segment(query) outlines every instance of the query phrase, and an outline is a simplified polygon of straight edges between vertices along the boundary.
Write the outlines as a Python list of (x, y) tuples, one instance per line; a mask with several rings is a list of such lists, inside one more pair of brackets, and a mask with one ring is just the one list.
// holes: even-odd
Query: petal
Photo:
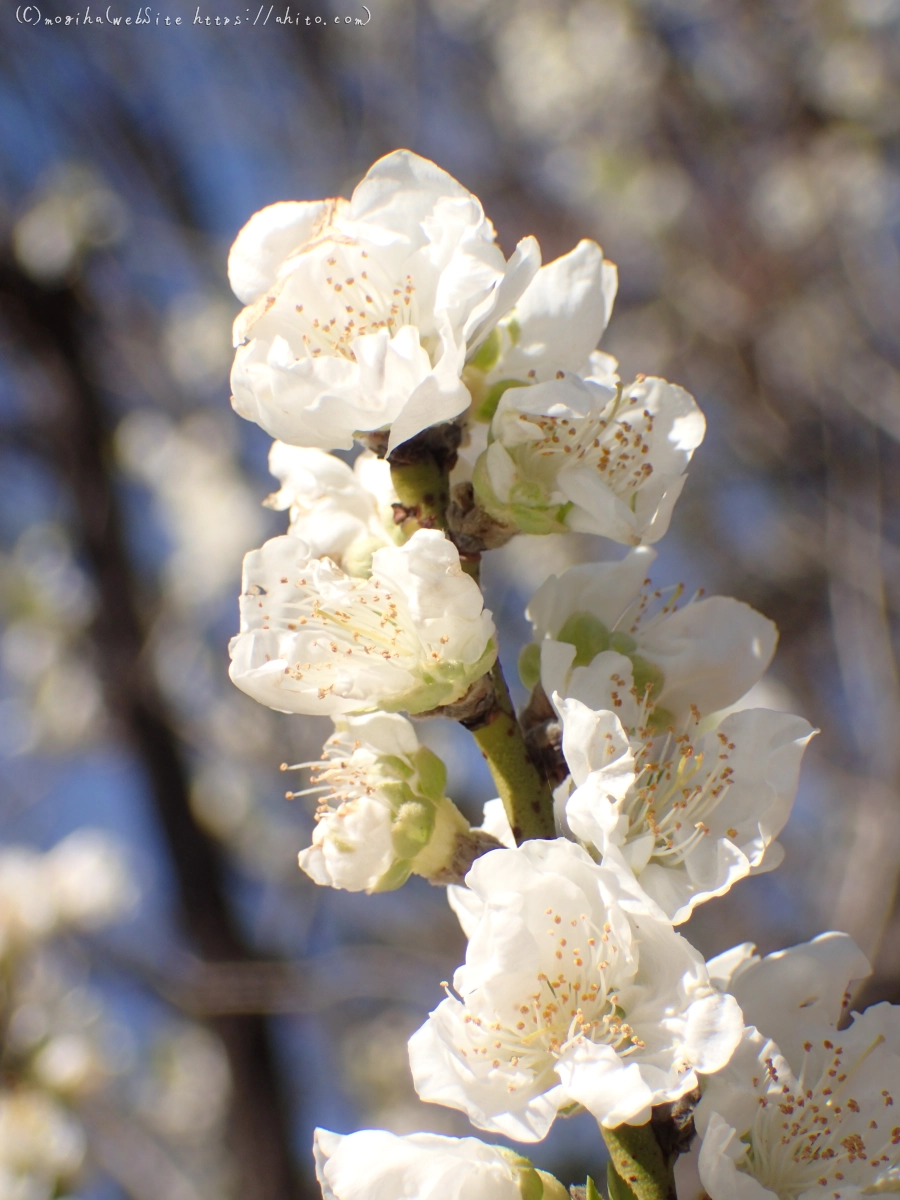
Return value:
[(244, 304), (250, 305), (274, 285), (280, 267), (291, 252), (309, 241), (328, 220), (335, 209), (336, 201), (327, 199), (313, 202), (299, 202), (287, 201), (273, 204), (254, 214), (239, 233), (231, 249), (228, 260), (228, 277), (233, 291)]

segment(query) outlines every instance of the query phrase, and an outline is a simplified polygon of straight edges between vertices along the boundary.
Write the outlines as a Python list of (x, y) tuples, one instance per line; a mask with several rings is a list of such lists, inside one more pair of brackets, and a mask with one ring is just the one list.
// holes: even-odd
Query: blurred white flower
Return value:
[(401, 886), (412, 872), (431, 878), (452, 863), (459, 837), (469, 833), (469, 824), (444, 793), (447, 771), (438, 756), (419, 744), (412, 722), (398, 714), (376, 713), (363, 716), (336, 718), (336, 732), (325, 744), (321, 763), (308, 765), (317, 770), (312, 787), (291, 795), (322, 791), (312, 845), (298, 856), (301, 868), (319, 884), (355, 891), (385, 891)]
[(595, 864), (584, 849), (561, 838), (551, 842), (531, 841), (514, 850), (496, 850), (477, 859), (466, 879), (473, 896), (465, 905), (470, 938), (465, 965), (458, 969), (447, 997), (410, 1041), (410, 1063), (419, 1097), (465, 1111), (474, 1125), (527, 1142), (543, 1139), (560, 1110), (581, 1103), (604, 1126), (645, 1123), (653, 1105), (679, 1098), (697, 1085), (695, 1070), (712, 1071), (725, 1064), (740, 1039), (743, 1023), (736, 1002), (711, 988), (702, 958), (671, 926), (638, 887), (631, 873)]
[(229, 276), (235, 293), (247, 306), (235, 321), (236, 356), (232, 376), (235, 410), (287, 443), (325, 448), (350, 448), (355, 432), (391, 428), (390, 449), (431, 425), (455, 417), (467, 408), (471, 399), (459, 376), (466, 359), (522, 293), (540, 264), (536, 240), (524, 238), (508, 263), (495, 243), (495, 234), (477, 199), (432, 163), (406, 151), (397, 151), (376, 162), (348, 200), (277, 203), (255, 214), (239, 234), (229, 257)]
[(839, 1200), (896, 1189), (900, 1175), (900, 1127), (891, 1111), (900, 1092), (900, 1006), (880, 1003), (857, 1015), (844, 1029), (850, 982), (869, 973), (868, 962), (848, 936), (827, 933), (810, 942), (759, 960), (750, 946), (737, 947), (709, 964), (711, 973), (736, 993), (751, 1024), (728, 1067), (702, 1081), (703, 1096), (694, 1116), (701, 1140), (694, 1152), (702, 1183), (712, 1200), (807, 1200), (826, 1194)]
[(759, 680), (770, 662), (778, 637), (774, 624), (747, 605), (729, 597), (694, 598), (679, 608), (681, 588), (654, 592), (647, 573), (656, 555), (650, 548), (636, 548), (619, 562), (581, 564), (546, 580), (530, 600), (527, 610), (538, 643), (523, 651), (523, 679), (530, 688), (539, 677), (548, 696), (574, 697), (595, 710), (614, 710), (626, 731), (648, 724), (657, 729), (673, 724), (678, 733), (699, 714), (707, 716), (739, 699)]
[(344, 1136), (317, 1128), (313, 1139), (317, 1178), (322, 1188), (323, 1200), (381, 1200), (401, 1196), (408, 1200), (526, 1200), (567, 1200), (568, 1192), (552, 1175), (534, 1169), (529, 1161), (513, 1151), (469, 1137), (461, 1139), (426, 1133), (398, 1136), (382, 1130), (365, 1130)]
[(74, 1117), (48, 1095), (35, 1089), (0, 1090), (0, 1192), (3, 1196), (46, 1199), (57, 1194), (59, 1185), (69, 1181), (83, 1161), (86, 1146), (83, 1130)]
[(244, 692), (277, 711), (325, 715), (381, 709), (417, 713), (457, 700), (492, 666), (496, 656), (494, 624), (477, 584), (461, 570), (457, 549), (437, 530), (418, 530), (404, 546), (379, 548), (372, 557), (372, 577), (364, 580), (347, 575), (327, 559), (316, 559), (301, 540), (287, 536), (273, 539), (245, 557), (240, 633), (231, 641), (231, 678)]
[(264, 530), (258, 501), (241, 475), (225, 428), (207, 415), (199, 414), (176, 426), (161, 413), (139, 410), (124, 418), (116, 432), (116, 451), (127, 470), (152, 489), (167, 531), (175, 545), (165, 567), (168, 592), (179, 605), (200, 609), (232, 587), (245, 546), (258, 541)]
[(814, 731), (803, 718), (763, 709), (749, 709), (728, 716), (703, 732), (698, 722), (679, 736), (671, 730), (661, 734), (644, 726), (628, 734), (613, 711), (591, 711), (577, 699), (558, 701), (563, 724), (563, 748), (576, 790), (561, 803), (566, 825), (578, 839), (603, 855), (621, 854), (645, 891), (676, 925), (686, 920), (696, 905), (725, 892), (740, 878), (779, 866), (784, 853), (775, 839), (788, 819), (797, 788), (801, 756)]
[(357, 457), (352, 468), (336, 457), (319, 449), (296, 447), (275, 441), (269, 453), (269, 469), (281, 482), (280, 489), (268, 497), (264, 504), (277, 511), (288, 509), (290, 516), (289, 534), (305, 541), (314, 557), (327, 557), (349, 574), (366, 576), (370, 572), (372, 555), (380, 546), (395, 544), (390, 532), (396, 528), (391, 505), (396, 499), (388, 462), (366, 451)]
[(691, 396), (681, 388), (656, 378), (642, 378), (624, 387), (559, 371), (557, 379), (529, 387), (509, 387), (503, 392), (491, 422), (491, 443), (476, 465), (473, 481), (478, 499), (494, 518), (531, 534), (570, 531), (598, 534), (626, 544), (657, 541), (667, 531), (674, 505), (684, 485), (686, 467), (705, 433), (705, 419)]
[(123, 917), (137, 900), (137, 893), (122, 847), (110, 836), (98, 830), (80, 829), (67, 837), (45, 854), (23, 846), (0, 848), (0, 958), (26, 949), (66, 927), (91, 929)]

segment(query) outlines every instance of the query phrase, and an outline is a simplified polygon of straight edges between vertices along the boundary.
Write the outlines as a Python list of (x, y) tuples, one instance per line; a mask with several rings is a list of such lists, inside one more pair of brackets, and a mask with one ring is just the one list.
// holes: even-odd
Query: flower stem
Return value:
[(518, 723), (499, 660), (492, 669), (493, 700), (489, 708), (475, 720), (464, 722), (472, 733), (487, 762), (502, 800), (517, 844), (529, 839), (553, 838), (555, 834), (552, 793), (547, 781), (532, 759)]
[(667, 1160), (649, 1122), (641, 1126), (622, 1125), (613, 1129), (602, 1128), (601, 1132), (610, 1154), (608, 1173), (608, 1189), (610, 1200), (676, 1200), (676, 1195), (672, 1167), (675, 1159)]

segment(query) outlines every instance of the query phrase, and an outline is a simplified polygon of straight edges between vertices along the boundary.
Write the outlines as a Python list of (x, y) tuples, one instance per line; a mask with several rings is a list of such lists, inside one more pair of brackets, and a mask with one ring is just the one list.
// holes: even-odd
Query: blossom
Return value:
[(9, 846), (0, 850), (0, 957), (26, 949), (66, 927), (92, 929), (124, 916), (136, 900), (136, 891), (123, 850), (115, 840), (101, 831), (83, 828), (68, 836), (45, 854), (25, 846)]
[(703, 1095), (694, 1117), (702, 1140), (696, 1155), (701, 1181), (712, 1200), (805, 1200), (824, 1195), (841, 1200), (872, 1192), (896, 1190), (900, 1171), (900, 1125), (892, 1110), (900, 1088), (900, 1006), (881, 1003), (855, 1015), (847, 1028), (836, 1028), (846, 1020), (849, 981), (869, 973), (868, 963), (848, 935), (831, 933), (761, 960), (745, 945), (710, 962), (710, 971), (745, 1003), (747, 1020), (753, 1022), (729, 1066), (703, 1082)]
[(571, 252), (540, 268), (512, 309), (497, 324), (466, 368), (464, 376), (475, 401), (473, 414), (477, 420), (490, 421), (503, 394), (512, 386), (543, 383), (556, 378), (559, 370), (607, 380), (615, 370), (615, 359), (595, 351), (611, 315), (617, 288), (617, 270), (594, 241), (583, 239)]
[(352, 468), (335, 456), (314, 448), (293, 447), (276, 440), (269, 453), (269, 469), (281, 482), (281, 488), (266, 499), (266, 506), (276, 510), (290, 510), (289, 534), (304, 541), (314, 557), (328, 557), (349, 574), (366, 575), (370, 572), (372, 555), (379, 547), (395, 543), (391, 533), (395, 528), (391, 504), (395, 499), (388, 463), (365, 451), (357, 457)]
[(490, 444), (475, 466), (473, 481), (481, 505), (497, 520), (533, 534), (571, 531), (593, 533), (627, 544), (658, 541), (667, 531), (674, 505), (683, 488), (687, 464), (703, 438), (706, 422), (689, 393), (663, 379), (642, 377), (627, 386), (559, 371), (555, 380), (524, 387), (508, 387), (501, 396), (492, 419)]
[(471, 1137), (461, 1139), (426, 1133), (398, 1136), (381, 1130), (366, 1130), (343, 1136), (318, 1128), (313, 1138), (317, 1177), (322, 1188), (323, 1200), (376, 1200), (401, 1196), (408, 1200), (524, 1200), (567, 1200), (568, 1191), (551, 1175), (534, 1169), (528, 1160), (501, 1146), (489, 1145)]
[(740, 1039), (743, 1023), (735, 1000), (711, 988), (703, 960), (643, 895), (630, 873), (594, 863), (584, 849), (564, 839), (528, 842), (514, 850), (500, 849), (478, 858), (465, 880), (475, 898), (468, 907), (470, 937), (465, 964), (454, 975), (452, 990), (410, 1041), (410, 1064), (420, 1098), (462, 1110), (476, 1126), (528, 1142), (543, 1139), (560, 1109), (581, 1104), (606, 1127), (647, 1121), (652, 1105), (679, 1098), (696, 1086), (696, 1070), (712, 1071), (725, 1064)]
[(48, 1196), (57, 1194), (58, 1185), (73, 1176), (83, 1162), (86, 1146), (84, 1133), (80, 1125), (64, 1108), (43, 1092), (33, 1088), (0, 1091), (0, 1191), (5, 1196), (15, 1197)]
[(412, 722), (397, 714), (381, 713), (335, 719), (336, 733), (324, 744), (323, 763), (313, 764), (318, 771), (308, 792), (326, 792), (320, 802), (312, 845), (298, 856), (301, 868), (319, 884), (355, 891), (383, 891), (401, 886), (412, 872), (432, 878), (451, 865), (459, 843), (469, 834), (469, 824), (444, 793), (447, 771), (438, 756), (419, 744)]
[(566, 825), (578, 839), (605, 856), (614, 850), (621, 854), (645, 891), (676, 925), (687, 919), (697, 904), (726, 892), (739, 878), (778, 866), (784, 854), (775, 838), (787, 821), (796, 792), (802, 754), (814, 731), (803, 718), (764, 709), (739, 710), (706, 729), (697, 718), (683, 734), (641, 727), (628, 734), (613, 711), (593, 711), (576, 699), (558, 700), (563, 726), (563, 750), (576, 788), (562, 803)]
[(235, 410), (286, 442), (329, 449), (351, 447), (355, 432), (391, 428), (389, 450), (431, 425), (455, 417), (468, 407), (471, 399), (460, 377), (465, 362), (527, 286), (540, 264), (539, 248), (534, 238), (525, 238), (507, 263), (478, 200), (434, 164), (407, 151), (396, 151), (375, 163), (349, 199), (277, 203), (255, 214), (238, 235), (229, 257), (229, 277), (237, 297), (247, 305), (235, 322), (236, 357), (231, 377)]
[(418, 530), (403, 547), (385, 547), (374, 552), (370, 579), (349, 576), (328, 559), (316, 558), (305, 543), (291, 536), (276, 537), (245, 557), (241, 603), (241, 631), (230, 643), (232, 681), (246, 693), (277, 711), (325, 715), (381, 709), (417, 713), (456, 700), (493, 665), (496, 655), (493, 621), (476, 583), (461, 570), (457, 549), (437, 530)]
[(730, 597), (694, 598), (679, 608), (682, 588), (673, 589), (666, 600), (662, 591), (652, 591), (647, 572), (656, 555), (650, 548), (635, 548), (619, 562), (581, 564), (546, 580), (532, 597), (527, 609), (538, 645), (525, 651), (530, 687), (535, 681), (534, 668), (539, 665), (540, 680), (548, 696), (574, 697), (594, 709), (615, 710), (625, 730), (647, 723), (661, 728), (674, 723), (677, 731), (698, 712), (707, 715), (736, 702), (759, 680), (771, 660), (777, 640), (776, 626), (749, 606)]

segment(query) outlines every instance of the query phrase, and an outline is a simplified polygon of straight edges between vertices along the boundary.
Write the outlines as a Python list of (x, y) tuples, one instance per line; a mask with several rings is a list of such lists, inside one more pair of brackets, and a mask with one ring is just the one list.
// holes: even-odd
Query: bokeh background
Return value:
[[(251, 212), (278, 199), (347, 194), (374, 158), (403, 144), (434, 159), (480, 196), (508, 254), (521, 235), (537, 234), (546, 262), (590, 235), (620, 267), (620, 294), (603, 348), (620, 357), (623, 375), (660, 373), (694, 391), (710, 425), (655, 567), (655, 581), (737, 595), (778, 621), (782, 641), (762, 701), (806, 715), (822, 731), (808, 752), (782, 867), (701, 908), (685, 932), (708, 955), (745, 939), (768, 951), (834, 927), (852, 932), (877, 966), (864, 998), (900, 1000), (900, 701), (895, 620), (900, 599), (900, 1), (867, 0), (370, 0), (366, 26), (332, 20), (366, 15), (351, 0), (291, 0), (289, 25), (224, 2), (193, 3), (159, 0), (147, 26), (83, 25), (86, 4), (44, 0), (53, 24), (21, 25), (3, 0), (0, 24), (0, 844), (48, 848), (83, 825), (107, 830), (123, 841), (141, 902), (123, 921), (91, 936), (63, 936), (3, 981), (1, 1084), (15, 1089), (32, 1071), (21, 1029), (92, 1026), (110, 1047), (102, 1080), (59, 1092), (87, 1132), (87, 1155), (67, 1186), (71, 1196), (144, 1200), (314, 1197), (311, 1128), (470, 1131), (462, 1116), (418, 1102), (409, 1082), (404, 1046), (461, 956), (464, 942), (440, 892), (419, 881), (374, 899), (318, 890), (295, 867), (312, 822), (302, 801), (287, 802), (279, 763), (316, 758), (329, 725), (270, 713), (235, 691), (225, 675), (243, 552), (283, 528), (284, 516), (266, 511), (268, 439), (229, 410), (230, 323), (238, 308), (224, 278), (228, 245)], [(488, 562), (485, 583), (511, 662), (525, 633), (522, 605), (541, 578), (576, 559), (621, 553), (596, 539), (518, 539)], [(492, 791), (482, 762), (450, 723), (424, 732), (451, 765), (451, 793), (474, 818)], [(572, 1183), (602, 1162), (590, 1120), (561, 1121), (532, 1157)], [(51, 1196), (38, 1180), (26, 1200)]]

